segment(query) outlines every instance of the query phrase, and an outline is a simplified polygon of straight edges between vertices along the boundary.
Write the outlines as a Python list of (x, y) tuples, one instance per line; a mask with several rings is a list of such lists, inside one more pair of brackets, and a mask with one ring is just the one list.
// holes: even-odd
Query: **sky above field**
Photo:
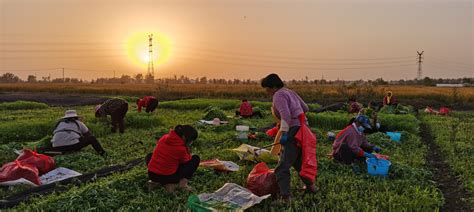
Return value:
[(317, 0), (299, 1), (289, 0), (269, 1), (247, 0), (196, 0), (192, 1), (172, 0), (11, 0), (0, 0), (0, 74), (11, 72), (25, 79), (29, 75), (62, 77), (62, 68), (65, 68), (65, 76), (86, 79), (119, 76), (123, 74), (133, 75), (147, 72), (148, 59), (148, 34), (153, 33), (153, 61), (156, 78), (184, 75), (191, 77), (259, 79), (270, 73), (279, 73), (285, 80), (294, 79), (340, 79), (349, 80), (382, 78), (391, 80), (400, 79), (414, 79), (417, 75), (417, 51), (423, 51), (423, 77), (442, 78), (474, 77), (474, 1), (446, 0), (413, 1), (403, 0)]

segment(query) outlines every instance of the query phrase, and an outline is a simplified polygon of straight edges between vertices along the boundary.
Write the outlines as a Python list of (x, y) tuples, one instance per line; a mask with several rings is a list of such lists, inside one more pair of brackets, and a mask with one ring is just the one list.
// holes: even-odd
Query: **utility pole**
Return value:
[(62, 68), (62, 74), (63, 82), (65, 82), (64, 68)]
[(149, 82), (154, 83), (154, 74), (153, 57), (152, 39), (153, 34), (149, 34), (148, 36), (149, 38), (149, 57), (147, 74), (146, 78), (147, 80), (145, 81)]
[(422, 56), (424, 52), (425, 51), (421, 51), (421, 53), (417, 51), (418, 57), (418, 62), (417, 60), (418, 66), (417, 79), (420, 80), (422, 79), (422, 61), (423, 57)]
[(116, 76), (116, 73), (114, 69), (113, 73), (113, 77), (115, 80)]

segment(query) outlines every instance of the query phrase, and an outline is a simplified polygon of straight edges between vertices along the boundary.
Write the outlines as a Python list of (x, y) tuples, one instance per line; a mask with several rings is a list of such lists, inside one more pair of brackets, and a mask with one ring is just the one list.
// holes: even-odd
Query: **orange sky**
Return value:
[[(420, 1), (394, 0), (289, 1), (225, 0), (166, 1), (138, 0), (131, 1), (113, 0), (0, 0), (0, 73), (12, 72), (25, 79), (27, 75), (61, 77), (60, 68), (66, 67), (66, 76), (87, 79), (98, 77), (112, 77), (115, 69), (116, 75), (146, 73), (146, 62), (138, 63), (139, 55), (129, 55), (130, 37), (139, 32), (154, 32), (156, 36), (169, 37), (169, 55), (154, 66), (156, 78), (183, 74), (191, 77), (206, 76), (213, 78), (244, 78), (259, 79), (272, 72), (278, 73), (286, 79), (301, 79), (307, 76), (312, 79), (343, 79), (347, 80), (384, 78), (389, 79), (412, 79), (416, 77), (416, 50), (425, 50), (423, 72), (424, 76), (440, 78), (474, 77), (474, 47), (473, 1), (442, 0)], [(147, 43), (147, 36), (143, 33), (143, 43)], [(159, 48), (167, 45), (154, 43)]]

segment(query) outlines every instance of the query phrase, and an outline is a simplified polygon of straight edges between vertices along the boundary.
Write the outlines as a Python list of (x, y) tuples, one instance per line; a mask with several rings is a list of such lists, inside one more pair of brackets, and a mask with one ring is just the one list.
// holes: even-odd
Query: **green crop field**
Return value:
[[(471, 194), (474, 193), (474, 167), (472, 164), (474, 157), (474, 139), (473, 135), (474, 131), (474, 115), (472, 114), (459, 113), (449, 117), (439, 116), (425, 116), (421, 119), (428, 124), (435, 143), (440, 147), (449, 165), (459, 177), (463, 185)], [(474, 205), (474, 199), (471, 195), (469, 199), (471, 205)]]
[[(102, 158), (89, 146), (81, 151), (55, 157), (57, 165), (85, 173), (140, 158), (153, 151), (157, 138), (166, 133), (177, 124), (192, 124), (199, 130), (199, 137), (192, 147), (192, 153), (200, 156), (202, 160), (215, 159), (234, 161), (241, 166), (239, 171), (227, 174), (215, 172), (209, 169), (199, 168), (190, 183), (196, 194), (215, 191), (227, 182), (231, 182), (245, 186), (247, 177), (255, 164), (248, 161), (239, 161), (239, 157), (228, 150), (243, 144), (236, 138), (235, 125), (243, 124), (258, 128), (268, 126), (274, 122), (270, 114), (270, 103), (251, 101), (267, 115), (262, 119), (239, 119), (229, 118), (229, 124), (220, 126), (203, 126), (196, 123), (205, 115), (204, 110), (209, 106), (221, 108), (227, 116), (233, 116), (234, 109), (238, 107), (239, 101), (225, 100), (195, 99), (163, 102), (153, 114), (137, 113), (135, 104), (130, 102), (129, 111), (125, 119), (126, 129), (124, 134), (111, 134), (108, 126), (98, 122), (93, 115), (94, 106), (60, 107), (49, 107), (41, 104), (24, 102), (0, 104), (0, 162), (4, 164), (15, 159), (16, 155), (13, 150), (25, 147), (33, 148), (49, 142), (54, 125), (67, 109), (76, 109), (92, 132), (110, 155), (106, 158)], [(302, 185), (295, 171), (292, 172), (292, 187), (294, 199), (290, 205), (276, 205), (270, 198), (249, 209), (249, 211), (299, 211), (310, 210), (367, 211), (410, 210), (437, 211), (444, 205), (444, 197), (434, 181), (430, 170), (426, 163), (427, 146), (420, 140), (420, 121), (412, 114), (399, 115), (389, 114), (379, 114), (383, 125), (387, 126), (389, 130), (402, 132), (402, 139), (400, 143), (392, 142), (386, 134), (376, 133), (368, 136), (369, 141), (375, 143), (383, 148), (382, 154), (389, 155), (392, 163), (388, 178), (369, 176), (365, 170), (355, 174), (350, 166), (342, 165), (331, 160), (326, 156), (331, 150), (331, 143), (326, 138), (327, 131), (339, 131), (349, 122), (351, 115), (344, 113), (326, 112), (316, 114), (311, 112), (307, 115), (310, 126), (318, 136), (317, 152), (318, 164), (318, 173), (316, 184), (318, 190), (316, 194), (306, 195), (299, 189)], [(63, 191), (43, 196), (38, 196), (23, 203), (12, 209), (20, 211), (84, 211), (88, 210), (105, 211), (178, 211), (189, 210), (186, 206), (187, 199), (192, 193), (181, 191), (175, 196), (166, 195), (162, 187), (152, 191), (147, 190), (147, 170), (144, 163), (136, 168), (75, 186), (69, 186)], [(448, 161), (466, 183), (466, 187), (473, 191), (473, 168), (469, 165), (473, 155), (472, 136), (466, 130), (472, 130), (474, 118), (451, 118), (422, 116), (422, 121), (430, 123), (437, 143), (448, 152)], [(455, 142), (447, 141), (447, 135), (452, 132), (436, 128), (436, 122), (448, 121), (457, 127)], [(1, 187), (0, 194), (2, 198), (25, 190), (24, 185), (13, 189)], [(254, 146), (264, 146), (270, 144), (272, 140), (263, 136), (261, 140), (244, 142)], [(268, 164), (273, 168), (277, 164)], [(316, 104), (310, 106), (316, 108)]]

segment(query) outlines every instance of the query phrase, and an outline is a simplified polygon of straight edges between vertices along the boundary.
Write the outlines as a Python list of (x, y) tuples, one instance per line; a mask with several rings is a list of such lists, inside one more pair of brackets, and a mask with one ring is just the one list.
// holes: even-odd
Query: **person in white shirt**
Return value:
[(64, 117), (61, 118), (57, 124), (53, 133), (53, 137), (51, 141), (52, 147), (46, 147), (38, 148), (38, 152), (49, 152), (47, 151), (62, 152), (62, 153), (69, 152), (78, 151), (83, 148), (89, 145), (92, 145), (96, 152), (105, 157), (106, 152), (105, 151), (97, 140), (95, 136), (93, 136), (85, 124), (81, 121), (80, 121), (76, 111), (74, 110), (67, 110)]

